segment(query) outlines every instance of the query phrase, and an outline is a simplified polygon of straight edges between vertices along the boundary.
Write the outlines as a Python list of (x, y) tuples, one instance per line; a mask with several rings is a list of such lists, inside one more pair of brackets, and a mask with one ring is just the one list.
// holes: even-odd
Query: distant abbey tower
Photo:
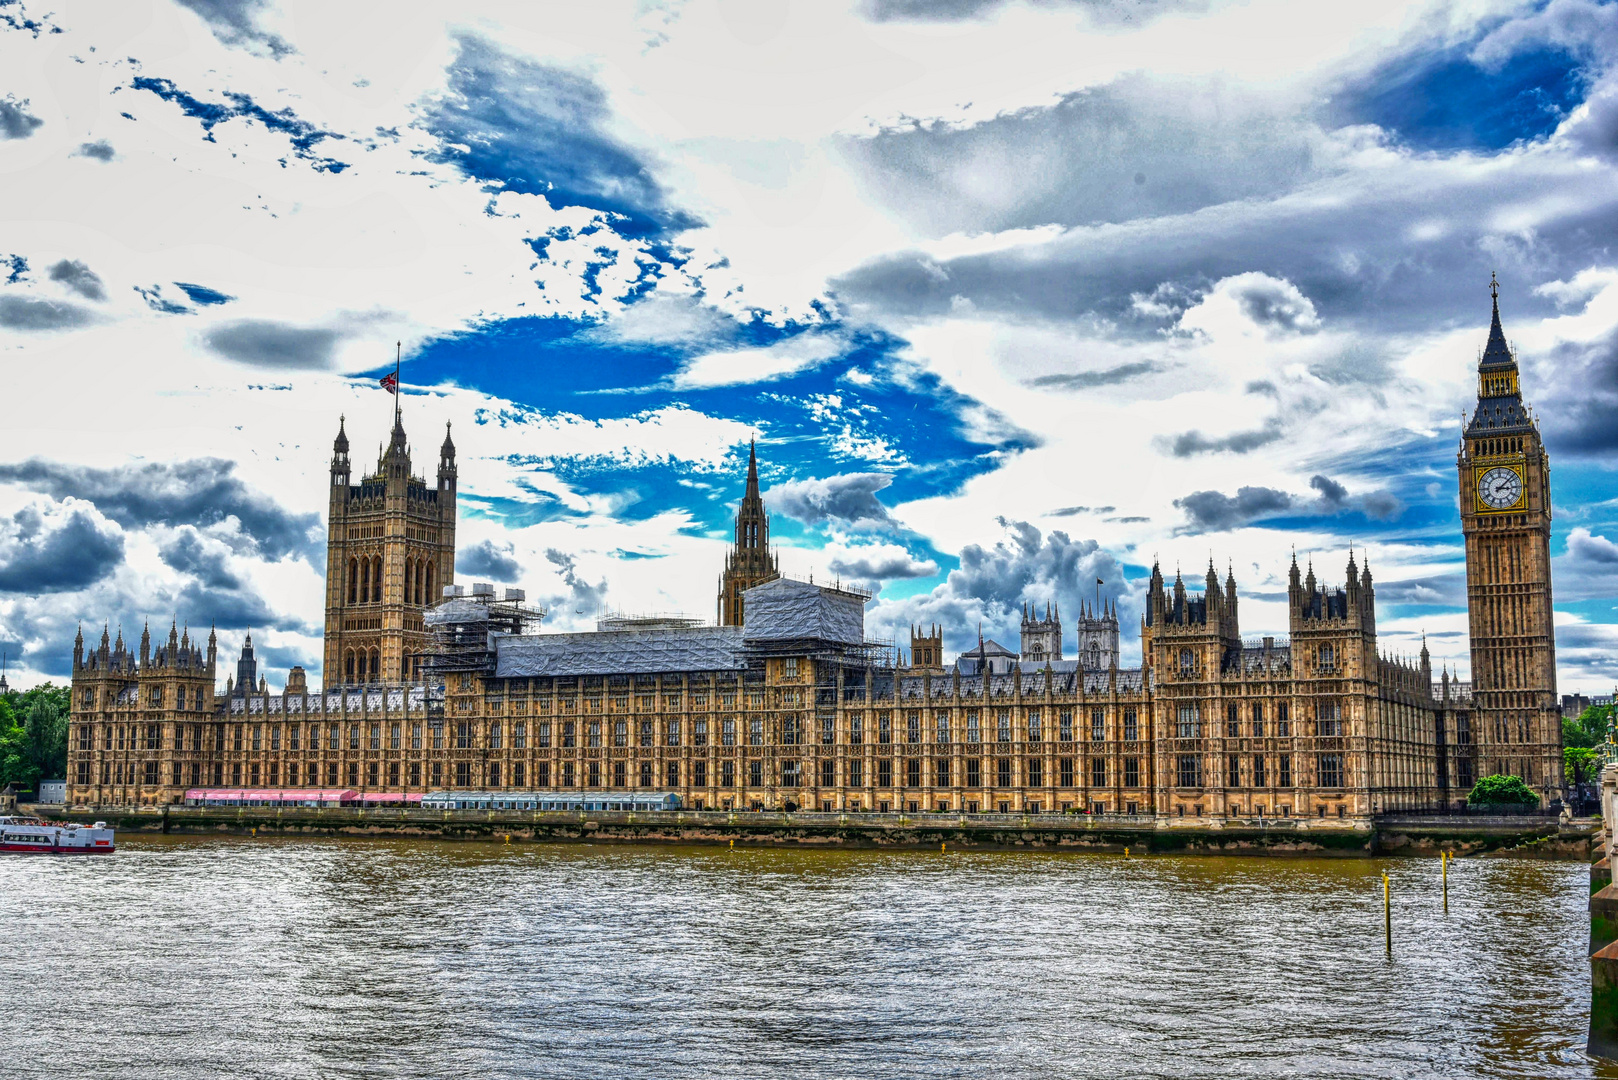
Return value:
[(944, 671), (942, 627), (935, 624), (926, 627), (910, 626), (910, 666), (914, 669), (926, 669), (940, 672)]
[(1086, 603), (1082, 607), (1076, 624), (1078, 657), (1081, 669), (1088, 671), (1104, 671), (1119, 662), (1120, 650), (1119, 620), (1115, 601), (1102, 601), (1097, 608)]
[(376, 472), (351, 485), (348, 440), (342, 422), (334, 443), (329, 504), (324, 665), (324, 684), (328, 687), (380, 682), (392, 685), (419, 680), (428, 637), (423, 631), (422, 612), (454, 576), (457, 478), (454, 446), (447, 427), (434, 487), (411, 473), (411, 458), (398, 408), (389, 445), (380, 454)]
[(1062, 643), (1062, 628), (1059, 607), (1054, 609), (1048, 602), (1042, 619), (1036, 606), (1031, 608), (1026, 602), (1023, 606), (1020, 633), (1020, 660), (1035, 662), (1063, 660)]
[(725, 569), (719, 583), (717, 619), (719, 625), (743, 626), (744, 616), (742, 593), (747, 589), (779, 577), (777, 558), (769, 551), (769, 522), (759, 490), (755, 449), (750, 441), (746, 488), (736, 516), (734, 549), (727, 557)]

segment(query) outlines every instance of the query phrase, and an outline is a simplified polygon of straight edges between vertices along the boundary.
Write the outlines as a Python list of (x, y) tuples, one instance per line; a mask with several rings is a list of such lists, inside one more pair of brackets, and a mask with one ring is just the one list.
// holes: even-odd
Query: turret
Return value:
[(350, 482), (351, 468), (349, 453), (349, 444), (345, 428), (345, 417), (340, 417), (339, 431), (334, 441), (331, 465), (332, 488), (346, 490)]
[(457, 475), (458, 475), (455, 457), (456, 450), (450, 434), (451, 423), (446, 421), (446, 436), (441, 447), (437, 478), (439, 492), (444, 493), (453, 493), (456, 489)]
[(146, 669), (150, 663), (150, 643), (149, 622), (144, 625), (140, 643), (140, 648), (139, 663), (142, 670)]
[(207, 643), (206, 664), (208, 672), (212, 675), (216, 667), (217, 655), (217, 639), (215, 629), (211, 627)]

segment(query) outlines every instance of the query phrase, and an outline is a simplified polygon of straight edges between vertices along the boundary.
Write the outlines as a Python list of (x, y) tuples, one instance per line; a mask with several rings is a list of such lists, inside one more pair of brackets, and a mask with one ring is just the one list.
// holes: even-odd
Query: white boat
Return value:
[(109, 854), (115, 852), (114, 831), (103, 822), (97, 822), (92, 826), (55, 822), (34, 818), (0, 815), (0, 854)]

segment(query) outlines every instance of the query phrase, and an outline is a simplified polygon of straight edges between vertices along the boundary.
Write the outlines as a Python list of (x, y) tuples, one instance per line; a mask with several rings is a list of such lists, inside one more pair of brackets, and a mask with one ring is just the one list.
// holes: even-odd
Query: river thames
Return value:
[[(1480, 858), (1452, 863), (1446, 915), (1436, 861), (791, 850), (130, 837), (110, 859), (11, 858), (0, 862), (9, 1073), (32, 1077), (1104, 1077), (1618, 1077), (1582, 1054), (1588, 1006), (1586, 868), (1581, 864)], [(1380, 873), (1393, 878), (1395, 950), (1384, 952)]]

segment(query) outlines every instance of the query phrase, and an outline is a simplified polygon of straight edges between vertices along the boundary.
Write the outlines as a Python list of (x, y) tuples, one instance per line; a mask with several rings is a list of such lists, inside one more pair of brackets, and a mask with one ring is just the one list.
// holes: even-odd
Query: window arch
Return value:
[(382, 561), (380, 556), (375, 556), (373, 560), (372, 591), (372, 603), (382, 603)]
[(356, 662), (354, 650), (350, 649), (345, 653), (345, 662), (344, 666), (345, 674), (345, 682), (351, 683), (354, 681), (356, 672)]
[(358, 561), (351, 557), (348, 561), (347, 590), (347, 602), (352, 604), (357, 602), (358, 577)]
[(429, 603), (435, 594), (435, 566), (430, 560), (426, 567), (426, 592)]
[(404, 565), (404, 594), (406, 603), (414, 602), (415, 595), (414, 584), (414, 572), (415, 568), (413, 560), (406, 559)]
[(1179, 656), (1179, 660), (1180, 670), (1184, 673), (1189, 673), (1193, 670), (1194, 662), (1194, 655), (1191, 649), (1181, 649)]
[(370, 600), (371, 563), (369, 559), (362, 560), (360, 583), (360, 602), (367, 604)]

